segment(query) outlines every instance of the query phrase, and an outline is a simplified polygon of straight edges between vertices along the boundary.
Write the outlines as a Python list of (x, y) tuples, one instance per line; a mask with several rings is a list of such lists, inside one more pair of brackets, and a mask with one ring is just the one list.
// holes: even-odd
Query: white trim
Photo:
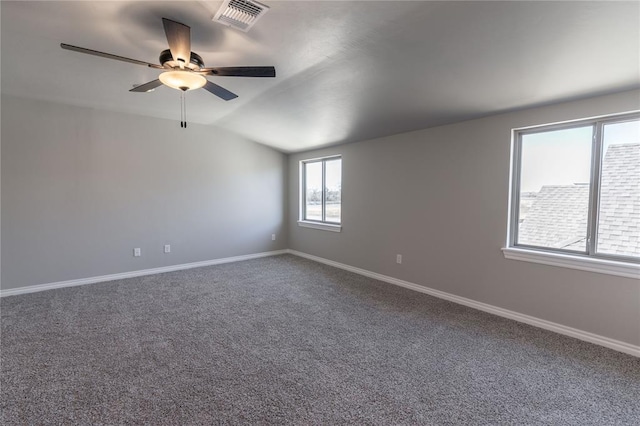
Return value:
[(513, 227), (512, 225), (513, 217), (513, 211), (512, 206), (514, 202), (514, 193), (513, 189), (514, 185), (514, 167), (516, 160), (516, 133), (515, 128), (511, 130), (510, 158), (508, 195), (507, 208), (508, 215), (507, 216), (507, 227), (506, 240), (505, 245), (509, 247), (511, 240), (511, 235)]
[(524, 261), (548, 265), (562, 267), (630, 278), (640, 279), (640, 264), (616, 261), (591, 257), (584, 257), (566, 254), (539, 251), (516, 248), (502, 248), (505, 259)]
[(512, 129), (514, 131), (527, 130), (539, 128), (555, 126), (567, 124), (579, 124), (582, 122), (590, 123), (589, 122), (620, 118), (622, 116), (637, 114), (640, 110), (637, 109), (624, 112), (609, 114), (600, 115), (583, 118), (573, 119), (543, 124), (530, 125), (516, 128)]
[(289, 253), (287, 249), (274, 251), (266, 252), (223, 258), (155, 268), (100, 276), (36, 285), (33, 285), (11, 289), (4, 290), (0, 290), (0, 297), (10, 296), (49, 290), (59, 288), (70, 287), (104, 282), (142, 276), (151, 275), (188, 269), (221, 264), (248, 260), (258, 258)]
[(288, 253), (385, 282), (403, 287), (486, 312), (548, 330), (602, 346), (640, 358), (640, 346), (634, 345), (545, 320), (451, 294), (395, 278), (290, 249), (280, 250), (190, 263), (87, 278), (37, 285), (28, 286), (14, 289), (0, 290), (0, 297), (30, 293), (60, 288), (90, 284), (188, 269), (221, 264), (277, 255)]
[[(597, 257), (597, 238), (599, 206), (599, 198), (601, 194), (600, 181), (602, 176), (603, 144), (604, 146), (603, 125), (634, 121), (640, 119), (640, 110), (636, 109), (632, 111), (564, 121), (547, 124), (520, 127), (511, 130), (511, 144), (507, 241), (503, 249), (505, 258), (557, 266), (631, 278), (640, 279), (640, 267), (632, 262), (625, 261), (624, 258), (634, 258), (629, 256), (616, 256), (623, 260), (613, 260)], [(574, 129), (580, 127), (591, 127), (591, 159), (589, 181), (589, 200), (585, 256), (578, 256), (560, 252), (550, 253), (544, 250), (537, 250), (520, 246), (517, 242), (519, 232), (518, 223), (522, 192), (520, 186), (522, 167), (523, 136), (547, 132)], [(562, 247), (561, 243), (570, 244), (568, 240), (555, 243), (552, 248)]]
[(335, 232), (341, 232), (342, 225), (332, 224), (300, 220), (297, 222), (299, 226), (304, 227), (323, 230)]
[(293, 250), (287, 250), (291, 254), (352, 272), (361, 275), (423, 293), (489, 313), (551, 331), (628, 354), (640, 358), (640, 346), (635, 345), (559, 324), (538, 318), (455, 295), (373, 272), (297, 251)]
[[(324, 222), (317, 222), (305, 220), (306, 214), (306, 175), (305, 164), (322, 162), (322, 181), (323, 191), (322, 214), (322, 218), (326, 220), (326, 199), (325, 195), (326, 177), (326, 161), (338, 160), (342, 161), (342, 154), (335, 154), (332, 155), (303, 160), (299, 160), (299, 178), (298, 182), (299, 190), (299, 214), (298, 225), (302, 227), (331, 231), (336, 232), (341, 232), (341, 224), (331, 224)], [(342, 177), (342, 169), (341, 167), (340, 172)]]
[(319, 157), (308, 159), (300, 160), (300, 163), (306, 163), (317, 162), (330, 159), (334, 159), (341, 158), (343, 154), (332, 154), (334, 155), (322, 156), (324, 157)]

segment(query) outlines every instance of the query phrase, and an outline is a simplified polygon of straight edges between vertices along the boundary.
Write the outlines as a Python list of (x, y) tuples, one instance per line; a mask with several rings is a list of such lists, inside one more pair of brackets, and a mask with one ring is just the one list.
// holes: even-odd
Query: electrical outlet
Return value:
[(276, 240), (276, 234), (272, 234), (271, 238), (273, 242), (274, 241)]
[(134, 248), (133, 253), (134, 257), (140, 257), (141, 255), (141, 249), (139, 248)]
[(164, 247), (164, 253), (170, 253), (171, 251), (171, 246), (169, 244), (165, 244)]
[(402, 256), (401, 254), (397, 254), (396, 259), (397, 264), (401, 264), (402, 262)]

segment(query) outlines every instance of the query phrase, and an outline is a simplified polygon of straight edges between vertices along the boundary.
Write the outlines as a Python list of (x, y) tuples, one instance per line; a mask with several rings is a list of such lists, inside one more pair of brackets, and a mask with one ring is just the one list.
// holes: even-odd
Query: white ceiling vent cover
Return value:
[(225, 0), (214, 16), (213, 21), (247, 32), (257, 21), (261, 17), (269, 10), (269, 7), (256, 1), (248, 0)]

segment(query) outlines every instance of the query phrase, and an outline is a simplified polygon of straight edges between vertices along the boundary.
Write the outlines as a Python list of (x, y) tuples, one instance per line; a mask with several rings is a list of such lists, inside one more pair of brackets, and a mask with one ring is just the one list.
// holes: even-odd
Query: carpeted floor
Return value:
[(2, 298), (1, 374), (2, 424), (147, 424), (151, 425), (224, 424), (415, 424), (456, 425), (467, 424), (640, 425), (640, 359), (293, 256), (287, 255), (125, 280)]

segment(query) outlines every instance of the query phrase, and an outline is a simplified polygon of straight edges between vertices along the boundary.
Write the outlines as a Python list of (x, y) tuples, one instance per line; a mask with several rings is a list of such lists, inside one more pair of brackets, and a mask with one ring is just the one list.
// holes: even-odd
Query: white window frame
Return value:
[[(506, 247), (502, 249), (506, 258), (607, 274), (640, 279), (640, 260), (634, 257), (601, 253), (596, 252), (599, 203), (603, 140), (603, 125), (640, 119), (640, 110), (624, 113), (543, 125), (512, 129), (510, 181), (509, 206), (509, 216)], [(589, 126), (593, 126), (593, 134), (591, 154), (590, 187), (586, 251), (582, 252), (526, 245), (517, 243), (521, 168), (522, 140), (523, 135)]]
[[(341, 217), (341, 222), (331, 222), (326, 220), (326, 171), (326, 162), (339, 159), (342, 160), (342, 155), (332, 155), (330, 156), (322, 157), (304, 160), (301, 160), (299, 164), (300, 181), (299, 210), (299, 216), (298, 225), (302, 227), (337, 232), (341, 232), (342, 226), (342, 214)], [(310, 163), (317, 163), (322, 162), (322, 220), (319, 221), (315, 220), (305, 219), (306, 215), (306, 183), (305, 166)], [(341, 198), (341, 206), (342, 204), (342, 196)], [(341, 172), (342, 175), (342, 167)]]

